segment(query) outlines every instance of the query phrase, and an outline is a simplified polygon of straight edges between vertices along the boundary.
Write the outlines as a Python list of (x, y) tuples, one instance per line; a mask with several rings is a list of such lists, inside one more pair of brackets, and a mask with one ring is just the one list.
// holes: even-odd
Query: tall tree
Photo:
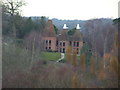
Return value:
[(11, 28), (10, 27), (12, 26), (10, 22), (10, 20), (11, 20), (9, 15), (7, 13), (7, 8), (3, 3), (2, 6), (2, 34), (5, 35), (9, 35), (11, 31)]
[(72, 48), (73, 47), (69, 46), (66, 51), (66, 56), (68, 63), (72, 63)]
[(10, 14), (11, 16), (11, 18), (12, 22), (11, 20), (12, 25), (13, 37), (16, 38), (16, 30), (15, 23), (14, 16), (20, 14), (20, 8), (24, 5), (26, 4), (21, 0), (6, 0), (6, 2), (3, 2), (6, 7), (7, 11), (6, 13)]
[(91, 65), (90, 70), (92, 74), (95, 74), (95, 60), (93, 56), (91, 59)]
[(47, 24), (47, 20), (46, 17), (42, 16), (40, 20), (40, 25), (39, 26), (41, 27), (38, 29), (41, 29), (42, 33), (45, 28)]
[(72, 64), (75, 68), (77, 65), (77, 51), (75, 50), (73, 50), (72, 60)]
[(85, 30), (83, 32), (84, 35), (83, 35), (85, 39), (92, 48), (92, 52), (95, 56), (95, 54), (102, 56), (105, 54), (103, 53), (110, 52), (113, 46), (114, 39), (115, 33), (117, 29), (115, 25), (113, 25), (113, 21), (110, 19), (92, 19), (94, 20), (90, 20), (86, 21), (85, 26), (84, 24)]
[(58, 29), (54, 24), (54, 28), (57, 35), (58, 32)]
[(80, 67), (83, 72), (86, 70), (85, 56), (87, 56), (83, 53), (80, 58)]
[(86, 64), (87, 66), (90, 65), (90, 61), (92, 54), (90, 44), (89, 46), (88, 42), (83, 42), (83, 45), (81, 50), (80, 51), (80, 55), (84, 54), (82, 53), (86, 54)]
[(106, 76), (104, 65), (104, 61), (102, 59), (99, 63), (99, 65), (98, 76), (97, 76), (99, 80), (103, 80), (107, 77)]
[(73, 35), (75, 32), (76, 28), (74, 28), (68, 31), (68, 35)]

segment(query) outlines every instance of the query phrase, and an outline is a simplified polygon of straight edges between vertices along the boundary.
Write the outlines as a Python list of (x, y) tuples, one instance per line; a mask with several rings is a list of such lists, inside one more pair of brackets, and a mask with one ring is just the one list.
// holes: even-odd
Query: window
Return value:
[(48, 44), (48, 40), (46, 40), (46, 44)]
[(76, 43), (75, 41), (74, 44), (74, 48), (76, 44)]
[(79, 42), (77, 42), (77, 47), (79, 47)]
[(72, 46), (72, 42), (70, 40), (69, 45)]
[(65, 48), (63, 48), (63, 53), (65, 53)]
[(49, 40), (49, 45), (51, 45), (51, 40)]
[(62, 46), (62, 42), (60, 42), (60, 46)]
[(63, 46), (65, 46), (65, 42), (63, 42)]
[(48, 48), (51, 49), (51, 47)]
[(62, 48), (60, 48), (60, 52), (62, 52)]
[(77, 48), (77, 52), (79, 49), (80, 48)]
[(56, 41), (56, 46), (58, 46), (58, 41)]

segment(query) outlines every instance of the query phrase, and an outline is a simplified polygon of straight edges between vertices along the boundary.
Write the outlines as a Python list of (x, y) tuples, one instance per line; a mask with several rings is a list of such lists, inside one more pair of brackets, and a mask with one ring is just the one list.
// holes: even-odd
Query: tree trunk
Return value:
[(14, 40), (16, 38), (16, 34), (15, 21), (14, 16), (15, 15), (11, 14), (12, 18), (12, 28), (13, 36)]
[(34, 38), (32, 48), (32, 56), (30, 66), (30, 70), (31, 70), (34, 58), (35, 46), (35, 36)]
[[(104, 56), (106, 52), (106, 50), (107, 46), (106, 48), (107, 43), (107, 39), (106, 37), (104, 43), (104, 47), (103, 56)], [(106, 67), (105, 63), (106, 64), (105, 62), (105, 58), (103, 58), (104, 60), (103, 59), (104, 63), (104, 70)]]

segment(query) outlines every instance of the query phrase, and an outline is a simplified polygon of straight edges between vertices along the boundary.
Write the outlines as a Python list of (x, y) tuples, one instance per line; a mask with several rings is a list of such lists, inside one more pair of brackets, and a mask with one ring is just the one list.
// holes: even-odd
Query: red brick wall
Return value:
[[(51, 40), (51, 46), (50, 44), (46, 45), (46, 41), (44, 45), (44, 51), (46, 47), (49, 48), (50, 46), (52, 51), (56, 51), (56, 37), (43, 37), (42, 40)], [(48, 43), (49, 43), (49, 42), (48, 41)]]
[[(63, 48), (61, 49), (65, 48), (65, 53), (66, 51), (66, 50), (69, 45), (69, 41), (62, 41), (58, 41), (58, 52), (60, 52), (60, 48)], [(60, 42), (62, 42), (62, 46), (60, 46)], [(65, 43), (65, 46), (63, 46), (63, 42)]]
[[(60, 48), (63, 48), (61, 49), (65, 48), (65, 53), (67, 49), (67, 48), (69, 45), (69, 41), (63, 41), (62, 42), (63, 45), (63, 42), (65, 42), (65, 46), (61, 45), (63, 46), (60, 46), (60, 42), (62, 41), (58, 41), (58, 52), (60, 52)], [(78, 53), (80, 53), (80, 51), (83, 45), (83, 42), (79, 41), (79, 45), (78, 47), (75, 46), (74, 48), (74, 42), (73, 40), (72, 42), (72, 49), (76, 49), (77, 50), (78, 48)], [(78, 42), (78, 41), (74, 41), (76, 42)]]
[[(69, 41), (58, 41), (58, 46), (56, 46), (57, 39), (55, 38), (57, 37), (43, 37), (42, 40), (51, 40), (51, 45), (47, 44), (49, 45), (46, 45), (46, 41), (44, 45), (44, 50), (46, 50), (46, 47), (49, 49), (50, 46), (52, 51), (56, 51), (60, 52), (60, 48), (62, 48), (62, 52), (64, 47), (65, 49), (65, 53), (67, 49), (67, 48), (69, 45)], [(77, 47), (75, 46), (74, 48), (74, 42), (78, 42), (78, 41), (72, 41), (72, 49), (76, 49), (77, 50), (78, 48), (78, 53), (80, 53), (80, 51), (83, 45), (83, 43), (84, 42), (80, 41), (79, 42), (79, 46)], [(62, 42), (62, 46), (60, 46), (60, 42)], [(65, 42), (65, 46), (63, 46), (63, 42)], [(49, 43), (49, 42), (48, 41), (48, 43)]]
[[(74, 42), (73, 40), (72, 42), (72, 49), (76, 49), (77, 51), (77, 48), (79, 49), (78, 52), (79, 54), (80, 52), (80, 51), (83, 45), (83, 43), (84, 42), (80, 41), (79, 42), (79, 47), (75, 47), (74, 46)], [(78, 42), (78, 41), (74, 41), (76, 42)]]

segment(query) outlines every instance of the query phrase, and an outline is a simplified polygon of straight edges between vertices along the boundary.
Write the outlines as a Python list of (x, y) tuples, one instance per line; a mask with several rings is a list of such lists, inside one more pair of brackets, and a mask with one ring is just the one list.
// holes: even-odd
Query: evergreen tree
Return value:
[(73, 50), (72, 60), (72, 64), (74, 67), (77, 66), (77, 51), (75, 50)]
[(66, 60), (67, 58), (68, 63), (72, 63), (72, 47), (70, 46), (69, 45), (66, 51)]
[(86, 66), (85, 59), (86, 55), (83, 53), (80, 58), (80, 65), (81, 71), (85, 71), (86, 70)]

